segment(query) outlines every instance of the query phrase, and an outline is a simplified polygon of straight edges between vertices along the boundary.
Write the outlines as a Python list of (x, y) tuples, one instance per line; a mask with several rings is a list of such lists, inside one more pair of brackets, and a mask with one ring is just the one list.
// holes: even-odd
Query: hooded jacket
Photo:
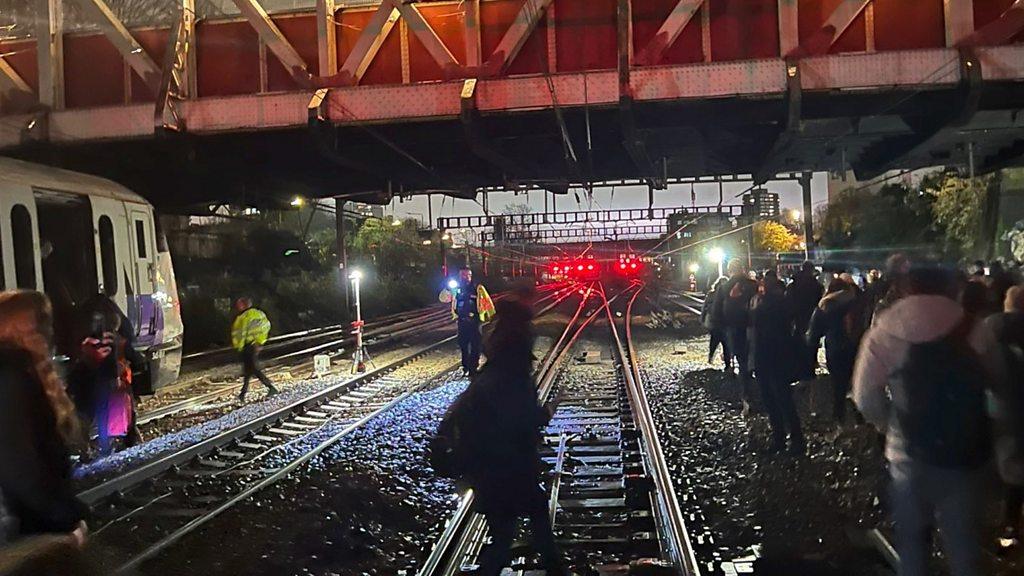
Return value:
[[(905, 462), (911, 460), (906, 450), (905, 438), (895, 418), (889, 418), (892, 410), (889, 388), (890, 375), (901, 366), (911, 345), (937, 340), (950, 334), (964, 317), (964, 311), (957, 302), (944, 296), (932, 295), (911, 295), (899, 300), (875, 318), (875, 322), (863, 339), (856, 362), (852, 386), (854, 400), (865, 419), (886, 435), (886, 457), (891, 462)], [(1005, 365), (993, 332), (981, 322), (976, 322), (969, 335), (969, 343), (989, 372), (989, 380), (995, 388), (991, 391), (996, 399), (1004, 395)], [(998, 410), (993, 410), (991, 415), (998, 420), (1003, 417)]]
[(829, 370), (834, 372), (839, 371), (848, 374), (852, 368), (852, 364), (857, 352), (862, 326), (847, 326), (852, 312), (852, 321), (857, 321), (856, 313), (861, 297), (856, 287), (851, 287), (825, 295), (813, 311), (806, 336), (808, 345), (816, 349), (821, 338), (825, 338), (826, 357)]

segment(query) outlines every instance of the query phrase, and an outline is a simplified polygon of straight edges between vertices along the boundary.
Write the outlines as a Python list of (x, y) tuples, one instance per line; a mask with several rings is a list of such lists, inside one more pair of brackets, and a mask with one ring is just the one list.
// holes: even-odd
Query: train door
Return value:
[(149, 295), (154, 293), (155, 267), (155, 243), (152, 228), (152, 214), (142, 207), (129, 204), (130, 225), (129, 230), (132, 237), (132, 243), (136, 281), (136, 286), (139, 294)]
[(93, 222), (88, 198), (83, 195), (48, 189), (34, 188), (40, 243), (40, 260), (44, 290), (51, 300), (54, 317), (54, 340), (59, 352), (71, 354), (77, 347), (74, 342), (82, 336), (84, 318), (80, 317), (79, 307), (95, 295), (98, 287), (96, 255), (94, 245), (90, 240), (93, 236)]
[(136, 293), (134, 282), (134, 267), (131, 262), (131, 249), (129, 245), (127, 215), (123, 202), (108, 198), (92, 196), (90, 199), (94, 231), (96, 257), (99, 280), (99, 291), (111, 298), (130, 319), (135, 315), (134, 304), (129, 308), (129, 297)]
[(39, 262), (39, 237), (37, 227), (37, 214), (32, 192), (29, 188), (11, 187), (0, 190), (0, 252), (0, 261), (3, 265), (2, 285), (4, 289), (19, 289), (40, 290), (43, 285), (41, 268)]
[(126, 204), (128, 214), (133, 264), (131, 268), (134, 274), (136, 292), (134, 325), (140, 342), (151, 346), (158, 330), (157, 304), (154, 300), (156, 277), (156, 265), (155, 240), (152, 223), (152, 214), (144, 205)]

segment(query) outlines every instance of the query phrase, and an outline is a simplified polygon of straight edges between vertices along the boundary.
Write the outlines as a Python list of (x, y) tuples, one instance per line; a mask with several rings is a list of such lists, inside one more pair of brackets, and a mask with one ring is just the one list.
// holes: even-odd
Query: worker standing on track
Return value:
[(458, 339), (462, 357), (462, 366), (465, 375), (473, 375), (478, 371), (482, 345), (481, 323), (487, 323), (494, 314), (494, 303), (483, 285), (473, 280), (471, 269), (467, 266), (461, 269), (459, 280), (451, 280), (447, 288), (441, 292), (439, 299), (443, 302), (450, 302), (453, 319), (457, 320), (458, 332)]
[(232, 345), (241, 355), (243, 367), (243, 384), (239, 397), (240, 401), (244, 402), (249, 386), (250, 379), (255, 376), (268, 389), (268, 396), (276, 395), (278, 391), (263, 371), (260, 365), (259, 358), (260, 349), (267, 340), (271, 325), (264, 312), (253, 306), (251, 299), (243, 297), (236, 300), (235, 307), (238, 313), (232, 327)]

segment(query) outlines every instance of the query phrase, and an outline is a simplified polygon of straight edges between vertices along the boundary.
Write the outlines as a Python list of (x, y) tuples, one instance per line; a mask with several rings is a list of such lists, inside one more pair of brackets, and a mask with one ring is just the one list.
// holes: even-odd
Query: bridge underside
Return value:
[(623, 114), (619, 106), (562, 107), (565, 138), (553, 109), (479, 115), (468, 124), (457, 116), (394, 123), (306, 125), (265, 130), (213, 134), (171, 133), (164, 137), (70, 143), (29, 144), (4, 152), (13, 156), (106, 176), (132, 187), (168, 209), (213, 202), (276, 203), (298, 194), (313, 197), (348, 195), (372, 201), (387, 201), (391, 195), (440, 192), (472, 198), (478, 189), (530, 185), (561, 192), (569, 185), (606, 181), (648, 181), (698, 176), (748, 174), (767, 178), (776, 173), (809, 170), (840, 170), (849, 165), (861, 176), (872, 176), (891, 168), (912, 168), (945, 164), (968, 165), (972, 149), (978, 173), (1024, 162), (1024, 120), (1018, 113), (1024, 106), (1024, 84), (1008, 82), (986, 84), (966, 122), (955, 121), (965, 106), (962, 89), (890, 90), (874, 93), (804, 93), (799, 129), (786, 130), (786, 98), (727, 98), (636, 103), (632, 106), (633, 122), (651, 160), (649, 167), (637, 162), (624, 144)]
[(0, 42), (0, 153), (110, 177), (132, 187), (165, 210), (228, 202), (274, 204), (295, 196), (344, 196), (381, 203), (398, 194), (443, 193), (469, 198), (486, 189), (533, 187), (557, 192), (597, 182), (633, 182), (659, 189), (678, 178), (746, 174), (759, 183), (792, 171), (854, 169), (859, 178), (937, 164), (971, 166), (977, 174), (1024, 162), (1024, 0), (644, 0), (536, 0), (380, 1), (378, 6), (346, 7), (320, 0), (315, 11), (268, 15), (256, 0), (234, 0), (241, 18), (198, 19), (194, 0), (173, 0), (181, 13), (171, 28), (125, 28), (102, 0), (74, 0), (98, 25), (100, 33), (62, 33), (59, 15), (36, 19), (31, 36)]

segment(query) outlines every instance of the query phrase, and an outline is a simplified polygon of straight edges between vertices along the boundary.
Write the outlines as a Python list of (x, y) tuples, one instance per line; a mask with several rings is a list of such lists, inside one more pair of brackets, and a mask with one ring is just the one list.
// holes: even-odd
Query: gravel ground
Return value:
[[(641, 327), (645, 319), (638, 319), (634, 331), (647, 390), (661, 438), (702, 571), (709, 574), (814, 574), (865, 576), (892, 573), (866, 539), (867, 530), (877, 527), (890, 534), (883, 496), (887, 480), (882, 450), (875, 433), (869, 426), (848, 424), (838, 430), (816, 412), (826, 413), (827, 396), (824, 378), (811, 387), (798, 389), (796, 397), (808, 443), (807, 457), (769, 454), (769, 430), (765, 416), (754, 416), (748, 420), (741, 417), (738, 383), (722, 374), (720, 362), (715, 368), (706, 363), (708, 339), (692, 321), (679, 330), (652, 330)], [(998, 560), (994, 574), (1005, 576), (1024, 574), (1020, 558)]]
[[(295, 402), (326, 388), (340, 384), (352, 378), (348, 371), (340, 371), (319, 379), (295, 380), (287, 386), (282, 382), (281, 393), (271, 398), (264, 397), (260, 400), (243, 405), (233, 402), (224, 404), (217, 410), (195, 417), (196, 423), (169, 433), (150, 435), (151, 440), (108, 457), (77, 467), (74, 474), (80, 488), (92, 486), (128, 468), (134, 467), (161, 455), (198, 442)], [(434, 340), (428, 338), (422, 342), (418, 340), (412, 342), (409, 348), (402, 347), (374, 358), (377, 365), (381, 366), (409, 352), (411, 348)], [(456, 349), (454, 343), (445, 346), (443, 350), (452, 351)], [(169, 417), (167, 421), (182, 420)], [(194, 419), (186, 416), (184, 422)]]
[[(391, 575), (413, 574), (430, 551), (459, 500), (453, 482), (436, 476), (428, 462), (427, 447), (446, 409), (468, 382), (456, 370), (432, 379), (428, 384), (312, 460), (306, 468), (187, 537), (166, 554), (142, 567), (141, 574), (168, 575), (191, 574), (201, 570), (207, 576), (242, 574)], [(538, 356), (554, 343), (550, 337), (540, 336), (537, 343)], [(211, 546), (211, 542), (220, 543), (220, 534), (233, 534), (231, 547)]]
[[(237, 400), (237, 390), (229, 390), (211, 402), (148, 423), (140, 427), (144, 438), (152, 439), (218, 418), (237, 408), (242, 404)], [(148, 397), (141, 402), (139, 408), (142, 415), (173, 403), (208, 392), (216, 388), (241, 384), (240, 367), (234, 365), (227, 367), (219, 367), (201, 375), (189, 375), (195, 384), (180, 389), (171, 394)], [(406, 338), (398, 342), (382, 344), (380, 348), (370, 348), (375, 364), (379, 366), (386, 364), (405, 354), (412, 348), (423, 346), (454, 333), (451, 325)], [(298, 365), (267, 368), (267, 374), (279, 389), (286, 390), (308, 382), (312, 364), (305, 362)], [(327, 379), (335, 381), (339, 378), (350, 377), (348, 355), (334, 359), (332, 373)], [(248, 399), (265, 399), (265, 390), (259, 382), (254, 381), (251, 385)]]

